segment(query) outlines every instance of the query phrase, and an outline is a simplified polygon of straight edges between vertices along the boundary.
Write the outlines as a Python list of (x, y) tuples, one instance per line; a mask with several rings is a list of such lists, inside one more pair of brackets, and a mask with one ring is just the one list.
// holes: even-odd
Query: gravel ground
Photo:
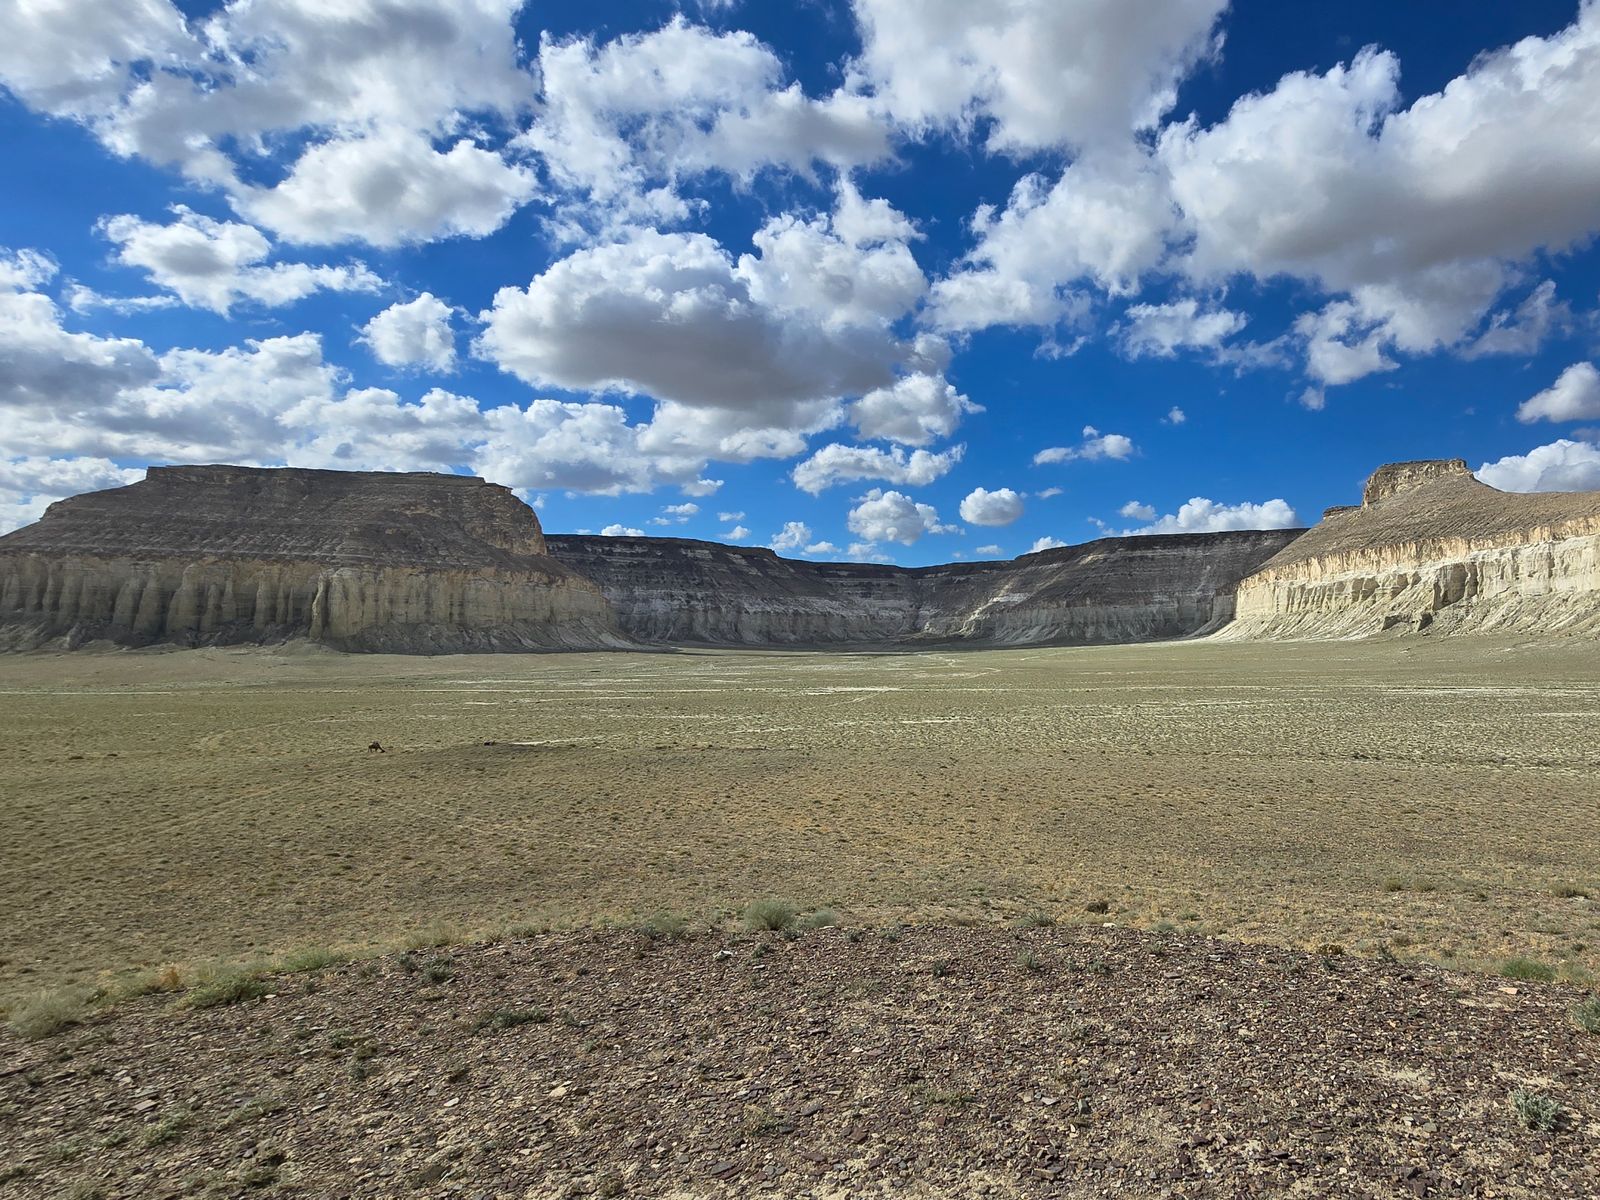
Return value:
[[(1405, 964), (1123, 929), (929, 926), (658, 938), (619, 928), (419, 952), (270, 980), (268, 996), (200, 1011), (179, 1010), (172, 996), (147, 996), (40, 1042), (0, 1034), (0, 1194), (10, 1197), (168, 1197), (195, 1195), (553, 1197), (557, 1196), (1600, 1197), (1600, 1037), (1580, 1031), (1568, 1016), (1581, 991)], [(1562, 1109), (1553, 1131), (1525, 1127), (1510, 1097), (1519, 1088), (1551, 1097)]]

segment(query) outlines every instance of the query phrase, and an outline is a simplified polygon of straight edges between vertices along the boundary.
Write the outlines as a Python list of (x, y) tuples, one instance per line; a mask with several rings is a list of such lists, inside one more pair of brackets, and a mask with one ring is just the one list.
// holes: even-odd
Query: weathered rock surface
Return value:
[(596, 586), (549, 556), (536, 515), (506, 489), (471, 477), (423, 473), (398, 474), (209, 466), (151, 468), (144, 482), (57, 502), (38, 523), (0, 538), (0, 646), (75, 645), (98, 638), (128, 645), (272, 642), (299, 637), (350, 650), (416, 652), (584, 647), (624, 644)]
[(1479, 482), (1461, 459), (1392, 464), (1381, 468), (1367, 482), (1361, 506), (1329, 509), (1320, 525), (1284, 549), (1238, 587), (1237, 620), (1219, 635), (1222, 639), (1364, 637), (1390, 629), (1463, 632), (1600, 633), (1600, 493), (1504, 493)]
[(957, 642), (997, 645), (1132, 642), (1191, 635), (1231, 619), (1235, 584), (1301, 534), (1297, 530), (1108, 539), (1023, 556), (1011, 561), (905, 568), (874, 564), (818, 563), (780, 558), (770, 550), (679, 539), (551, 536), (548, 545), (556, 558), (599, 584), (628, 635), (646, 642), (740, 645), (886, 645)]

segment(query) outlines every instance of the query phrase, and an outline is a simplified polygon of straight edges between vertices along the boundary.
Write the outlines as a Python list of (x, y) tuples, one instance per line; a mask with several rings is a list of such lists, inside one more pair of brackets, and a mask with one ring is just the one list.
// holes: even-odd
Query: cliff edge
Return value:
[(1600, 493), (1505, 493), (1479, 482), (1461, 459), (1396, 463), (1379, 468), (1367, 481), (1361, 506), (1328, 509), (1323, 521), (1239, 584), (1236, 621), (1218, 635), (1223, 638), (1353, 638), (1394, 630), (1458, 632), (1600, 633)]
[(585, 647), (625, 644), (597, 587), (550, 556), (536, 515), (507, 489), (472, 477), (427, 473), (376, 473), (226, 466), (151, 467), (144, 482), (58, 501), (36, 523), (0, 538), (0, 646), (15, 648), (104, 640), (126, 645), (169, 643), (187, 646), (281, 641), (299, 636), (346, 650), (417, 652)]
[(956, 643), (999, 645), (1134, 642), (1194, 635), (1232, 618), (1235, 585), (1301, 534), (1300, 530), (1113, 538), (1030, 554), (1014, 560), (906, 568), (878, 564), (814, 562), (781, 558), (770, 550), (680, 539), (551, 535), (550, 550), (556, 558), (599, 584), (625, 633), (643, 642), (731, 645), (857, 646)]

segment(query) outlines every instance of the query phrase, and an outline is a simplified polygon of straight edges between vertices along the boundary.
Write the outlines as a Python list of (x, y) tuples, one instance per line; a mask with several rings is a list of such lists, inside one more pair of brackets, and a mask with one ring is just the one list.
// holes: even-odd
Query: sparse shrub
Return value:
[(104, 1189), (97, 1183), (87, 1180), (83, 1180), (70, 1185), (55, 1194), (52, 1200), (104, 1200), (105, 1194)]
[(1018, 967), (1026, 972), (1033, 973), (1042, 970), (1042, 964), (1039, 958), (1032, 950), (1025, 948), (1019, 951), (1016, 960)]
[(945, 959), (938, 959), (932, 964), (931, 971), (932, 975), (936, 978), (943, 978), (948, 977), (951, 973), (951, 964), (949, 960)]
[(883, 931), (881, 935), (883, 941), (890, 944), (897, 943), (903, 935), (902, 927), (898, 926), (891, 926)]
[(1590, 892), (1585, 888), (1569, 885), (1560, 885), (1552, 888), (1552, 893), (1555, 897), (1565, 899), (1586, 899), (1590, 898)]
[(1056, 923), (1055, 918), (1048, 913), (1038, 910), (1033, 910), (1023, 915), (1016, 923), (1019, 928), (1044, 928), (1053, 927)]
[(255, 971), (238, 971), (219, 974), (192, 987), (181, 1001), (183, 1007), (191, 1009), (204, 1009), (235, 1004), (260, 998), (268, 994), (269, 988)]
[(745, 928), (750, 931), (777, 930), (787, 929), (794, 924), (797, 916), (797, 909), (794, 904), (784, 900), (771, 899), (752, 902), (745, 910), (744, 915)]
[(1092, 914), (1104, 914), (1108, 913), (1110, 909), (1110, 902), (1102, 899), (1091, 901), (1085, 905), (1085, 911)]
[(504, 1030), (527, 1024), (546, 1024), (551, 1020), (548, 1011), (541, 1007), (517, 1010), (503, 1009), (489, 1010), (480, 1015), (475, 1023), (475, 1029), (480, 1030), (485, 1029)]
[(273, 966), (276, 971), (283, 973), (301, 973), (315, 971), (342, 964), (348, 960), (348, 956), (331, 950), (325, 947), (311, 947), (289, 953), (276, 961)]
[(1565, 1116), (1561, 1104), (1550, 1096), (1521, 1089), (1512, 1093), (1511, 1099), (1519, 1122), (1527, 1128), (1542, 1132), (1555, 1132), (1561, 1125)]
[(21, 1037), (32, 1039), (48, 1037), (82, 1021), (86, 1015), (88, 995), (80, 989), (62, 988), (39, 991), (12, 1004), (7, 1022), (10, 1029)]
[(830, 908), (821, 908), (799, 919), (799, 927), (806, 930), (813, 930), (835, 926), (839, 925), (839, 918), (836, 912)]
[(1557, 972), (1556, 968), (1541, 961), (1524, 957), (1514, 957), (1504, 961), (1500, 968), (1500, 974), (1508, 978), (1529, 982), (1551, 982), (1556, 978)]
[(420, 972), (422, 978), (426, 983), (439, 984), (449, 981), (454, 975), (454, 965), (452, 957), (448, 954), (437, 954), (430, 957), (422, 966)]
[(452, 924), (441, 922), (435, 922), (419, 929), (406, 936), (402, 941), (402, 948), (411, 951), (436, 948), (461, 942), (464, 938), (460, 928)]
[(689, 924), (688, 918), (678, 914), (663, 911), (647, 918), (639, 924), (638, 931), (652, 940), (680, 940), (687, 935)]
[(1600, 1034), (1600, 994), (1596, 994), (1573, 1006), (1570, 1011), (1571, 1019), (1579, 1029), (1592, 1034)]
[(174, 1141), (192, 1123), (193, 1113), (189, 1107), (180, 1105), (168, 1109), (157, 1122), (146, 1127), (138, 1136), (138, 1144), (144, 1148), (153, 1148)]
[(113, 990), (118, 999), (135, 998), (146, 995), (177, 992), (183, 988), (183, 977), (178, 967), (173, 964), (141, 972), (122, 982)]
[(1342, 944), (1335, 942), (1325, 942), (1316, 947), (1315, 953), (1324, 958), (1331, 958), (1341, 956), (1347, 952)]

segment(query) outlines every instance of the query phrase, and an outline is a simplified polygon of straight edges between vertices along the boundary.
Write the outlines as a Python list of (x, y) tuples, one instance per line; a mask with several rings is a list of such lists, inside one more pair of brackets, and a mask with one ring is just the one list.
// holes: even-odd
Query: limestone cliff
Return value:
[(1107, 539), (1023, 556), (1011, 561), (905, 568), (873, 564), (819, 563), (781, 558), (769, 550), (679, 539), (551, 536), (548, 544), (554, 557), (600, 584), (626, 633), (644, 642), (740, 645), (894, 645), (962, 642), (993, 645), (1126, 642), (1187, 636), (1232, 617), (1234, 586), (1302, 532), (1290, 530)]
[(550, 557), (536, 515), (504, 488), (470, 477), (425, 473), (399, 474), (210, 466), (151, 468), (144, 482), (57, 502), (38, 523), (0, 538), (0, 646), (74, 645), (97, 638), (134, 646), (164, 642), (191, 645), (276, 641), (300, 636), (343, 649), (408, 652), (584, 647), (623, 644), (604, 598), (592, 583)]
[(1239, 585), (1236, 622), (1219, 635), (1225, 638), (1340, 638), (1365, 636), (1389, 630), (1570, 632), (1600, 633), (1600, 493), (1503, 493), (1474, 479), (1463, 460), (1455, 459), (1394, 464), (1380, 468), (1367, 482), (1361, 506), (1329, 509), (1320, 523)]

